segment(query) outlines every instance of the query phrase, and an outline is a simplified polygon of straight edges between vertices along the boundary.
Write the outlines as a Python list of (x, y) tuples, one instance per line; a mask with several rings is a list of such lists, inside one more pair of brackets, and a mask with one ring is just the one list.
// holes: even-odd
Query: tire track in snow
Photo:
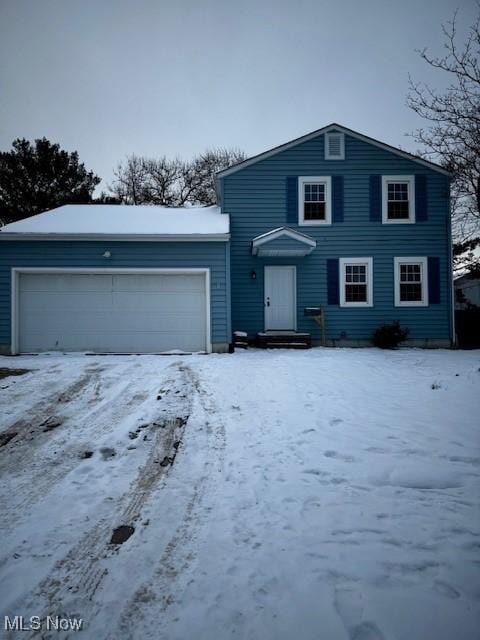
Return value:
[[(138, 587), (122, 611), (118, 624), (106, 637), (110, 640), (114, 640), (119, 637), (146, 637), (154, 624), (163, 619), (168, 608), (188, 586), (189, 572), (196, 559), (195, 547), (208, 520), (209, 511), (205, 507), (206, 498), (214, 492), (217, 474), (223, 470), (226, 440), (225, 429), (211, 395), (202, 386), (197, 375), (188, 367), (182, 367), (189, 377), (196, 392), (193, 406), (196, 424), (205, 426), (196, 429), (196, 434), (202, 434), (201, 440), (196, 440), (194, 446), (206, 454), (192, 488), (190, 496), (179, 519), (179, 523), (165, 546), (152, 575)], [(161, 638), (161, 630), (158, 628), (156, 637)], [(190, 435), (194, 429), (194, 425), (190, 425)]]
[[(43, 432), (43, 423), (50, 418), (56, 417), (64, 421), (64, 404), (68, 403), (72, 396), (80, 394), (97, 382), (102, 368), (93, 368), (84, 372), (81, 377), (55, 393), (51, 400), (44, 399), (36, 402), (30, 411), (29, 419), (21, 418), (16, 420), (2, 431), (3, 436), (9, 434), (14, 436), (9, 443), (0, 448), (0, 472), (12, 465), (12, 459), (15, 466), (25, 462), (35, 455), (35, 448), (42, 445), (46, 438), (41, 436)], [(40, 443), (36, 440), (40, 435)]]
[[(26, 429), (3, 449), (0, 468), (3, 478), (0, 502), (2, 513), (2, 531), (7, 532), (18, 526), (22, 512), (42, 498), (51, 489), (56, 487), (59, 481), (82, 462), (81, 453), (91, 446), (91, 441), (115, 429), (116, 424), (148, 398), (142, 390), (142, 382), (133, 385), (129, 382), (119, 384), (117, 375), (101, 375), (105, 371), (102, 366), (89, 369), (76, 381), (54, 396), (51, 402), (39, 403), (34, 408), (34, 416), (24, 424), (34, 426), (34, 430)], [(43, 433), (44, 422), (53, 416), (62, 422), (58, 429)], [(76, 411), (76, 404), (80, 398), (74, 394), (81, 394), (83, 411)], [(132, 369), (133, 365), (121, 370), (120, 379)], [(106, 393), (108, 400), (104, 402), (99, 393)], [(114, 392), (110, 391), (116, 382), (118, 387)], [(57, 410), (59, 405), (63, 408), (64, 415)], [(75, 398), (75, 406), (69, 406)], [(7, 487), (15, 487), (13, 492)], [(73, 415), (66, 416), (67, 411)]]
[(174, 362), (174, 371), (162, 386), (168, 387), (162, 396), (162, 415), (151, 426), (155, 428), (150, 451), (147, 458), (127, 492), (113, 503), (111, 515), (97, 522), (82, 538), (55, 566), (48, 577), (39, 584), (31, 595), (29, 604), (21, 607), (30, 610), (43, 611), (43, 615), (65, 615), (81, 617), (86, 621), (92, 621), (102, 607), (96, 597), (97, 591), (101, 591), (103, 581), (109, 574), (109, 569), (114, 567), (116, 557), (122, 553), (122, 548), (109, 543), (113, 529), (120, 524), (133, 524), (141, 518), (143, 506), (167, 475), (171, 467), (170, 463), (162, 466), (161, 462), (174, 458), (192, 407), (192, 401), (195, 391), (190, 370)]

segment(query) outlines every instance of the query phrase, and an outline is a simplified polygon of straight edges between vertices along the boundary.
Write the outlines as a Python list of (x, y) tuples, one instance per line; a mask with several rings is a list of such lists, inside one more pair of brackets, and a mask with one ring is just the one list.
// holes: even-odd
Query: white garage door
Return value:
[(188, 351), (206, 351), (206, 280), (204, 274), (156, 274), (40, 273), (20, 273), (18, 284), (18, 343), (20, 352), (32, 352), (53, 350), (133, 353), (153, 353), (176, 349)]

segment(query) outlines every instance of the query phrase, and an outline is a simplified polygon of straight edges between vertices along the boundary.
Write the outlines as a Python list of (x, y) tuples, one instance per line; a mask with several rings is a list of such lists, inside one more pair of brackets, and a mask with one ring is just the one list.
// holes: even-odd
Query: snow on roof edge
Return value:
[(229, 234), (229, 216), (221, 212), (220, 206), (171, 208), (152, 205), (87, 205), (67, 205), (0, 227), (0, 236), (20, 236), (24, 237), (37, 235), (52, 237), (64, 235), (73, 236), (124, 236), (224, 236)]

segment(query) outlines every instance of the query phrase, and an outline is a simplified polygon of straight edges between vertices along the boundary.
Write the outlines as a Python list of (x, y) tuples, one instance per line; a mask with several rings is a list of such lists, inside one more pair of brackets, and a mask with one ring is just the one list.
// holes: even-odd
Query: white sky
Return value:
[(433, 53), (442, 53), (441, 25), (459, 8), (459, 33), (463, 34), (477, 12), (476, 0), (310, 0), (174, 0), (0, 0), (0, 149), (7, 150), (15, 137), (46, 137), (69, 150), (78, 150), (81, 160), (103, 178), (102, 189), (112, 177), (112, 168), (128, 153), (190, 157), (212, 146), (238, 146), (250, 156), (335, 121), (391, 144), (415, 151), (416, 144), (404, 136), (421, 122), (405, 105), (409, 74), (442, 88), (447, 79), (421, 61), (415, 50), (427, 45)]

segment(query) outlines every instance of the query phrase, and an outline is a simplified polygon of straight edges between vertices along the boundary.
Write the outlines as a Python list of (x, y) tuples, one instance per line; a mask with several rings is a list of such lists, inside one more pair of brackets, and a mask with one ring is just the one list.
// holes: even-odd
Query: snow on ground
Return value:
[[(1, 433), (16, 435), (0, 449), (0, 506), (1, 510), (0, 585), (1, 615), (82, 617), (87, 638), (151, 638), (166, 640), (243, 638), (247, 640), (407, 640), (478, 639), (480, 626), (480, 392), (480, 352), (402, 350), (390, 353), (372, 349), (314, 349), (306, 351), (253, 351), (211, 356), (117, 356), (48, 355), (0, 359), (0, 366), (33, 369), (27, 375), (0, 379)], [(134, 534), (121, 545), (110, 545), (112, 531), (121, 524), (135, 526)], [(26, 632), (10, 632), (6, 637), (29, 637)], [(56, 632), (41, 637), (63, 637)]]

